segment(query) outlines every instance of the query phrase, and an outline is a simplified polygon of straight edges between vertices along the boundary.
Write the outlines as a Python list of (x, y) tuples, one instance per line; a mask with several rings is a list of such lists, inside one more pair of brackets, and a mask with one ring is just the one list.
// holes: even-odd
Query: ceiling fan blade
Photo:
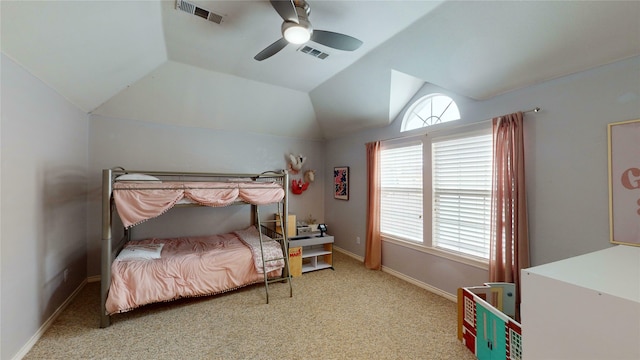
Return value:
[(293, 0), (271, 0), (270, 2), (274, 8), (282, 18), (283, 20), (298, 23), (298, 17)]
[(280, 39), (268, 46), (259, 53), (254, 57), (255, 60), (260, 61), (264, 60), (274, 55), (285, 47), (288, 43), (287, 39), (281, 38)]
[(344, 34), (321, 30), (314, 30), (310, 40), (326, 46), (340, 50), (351, 51), (358, 49), (363, 43), (362, 41), (353, 37)]

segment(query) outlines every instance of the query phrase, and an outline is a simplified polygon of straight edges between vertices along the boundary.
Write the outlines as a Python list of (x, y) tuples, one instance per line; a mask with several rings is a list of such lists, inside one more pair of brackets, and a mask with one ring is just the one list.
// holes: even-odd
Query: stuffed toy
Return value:
[(298, 195), (303, 193), (308, 187), (310, 183), (306, 182), (303, 182), (303, 180), (292, 179), (291, 193)]
[(299, 172), (306, 161), (306, 157), (300, 154), (296, 157), (295, 155), (291, 154), (289, 156), (289, 169), (292, 174), (296, 174)]
[(314, 181), (315, 177), (315, 170), (308, 170), (304, 172), (304, 179), (306, 183), (311, 183)]

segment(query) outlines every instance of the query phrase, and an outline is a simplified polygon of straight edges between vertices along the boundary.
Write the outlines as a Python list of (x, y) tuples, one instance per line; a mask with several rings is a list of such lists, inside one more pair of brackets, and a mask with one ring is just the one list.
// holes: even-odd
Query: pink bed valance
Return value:
[(235, 183), (219, 182), (145, 182), (128, 181), (115, 183), (113, 194), (117, 210), (123, 224), (127, 228), (156, 217), (166, 212), (183, 199), (187, 199), (196, 204), (213, 207), (220, 207), (229, 205), (238, 200), (251, 204), (260, 205), (275, 203), (281, 201), (284, 196), (284, 190), (281, 185), (274, 182), (239, 182)]

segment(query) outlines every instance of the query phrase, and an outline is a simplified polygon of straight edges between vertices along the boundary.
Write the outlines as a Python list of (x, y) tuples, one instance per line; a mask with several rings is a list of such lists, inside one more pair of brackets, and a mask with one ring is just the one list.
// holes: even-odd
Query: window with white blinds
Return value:
[(422, 142), (398, 147), (385, 148), (381, 150), (380, 159), (380, 180), (381, 186), (380, 190), (381, 200), (380, 229), (382, 234), (408, 241), (423, 243), (423, 169)]
[(492, 134), (483, 134), (439, 141), (435, 140), (432, 144), (432, 151), (433, 225), (433, 246), (439, 248), (458, 252), (487, 259), (489, 255), (492, 168)]

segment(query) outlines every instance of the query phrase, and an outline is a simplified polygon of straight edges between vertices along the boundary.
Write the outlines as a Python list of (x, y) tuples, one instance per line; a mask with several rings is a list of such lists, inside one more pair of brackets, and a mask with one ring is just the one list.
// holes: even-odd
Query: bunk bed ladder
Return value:
[(265, 270), (265, 264), (274, 261), (284, 260), (285, 266), (282, 273), (282, 276), (277, 278), (269, 278), (267, 272), (263, 270), (266, 295), (266, 303), (269, 304), (269, 284), (277, 282), (288, 282), (290, 295), (292, 298), (292, 291), (291, 276), (289, 267), (288, 246), (288, 240), (284, 234), (279, 234), (274, 230), (271, 238), (279, 243), (282, 249), (283, 257), (270, 259), (265, 259), (263, 245), (263, 238), (265, 229), (272, 229), (264, 224), (274, 224), (279, 223), (280, 229), (285, 229), (283, 226), (283, 218), (281, 208), (279, 203), (278, 208), (278, 215), (275, 220), (262, 220), (260, 215), (259, 206), (255, 206), (256, 216), (260, 241), (260, 246), (262, 258), (262, 265)]

